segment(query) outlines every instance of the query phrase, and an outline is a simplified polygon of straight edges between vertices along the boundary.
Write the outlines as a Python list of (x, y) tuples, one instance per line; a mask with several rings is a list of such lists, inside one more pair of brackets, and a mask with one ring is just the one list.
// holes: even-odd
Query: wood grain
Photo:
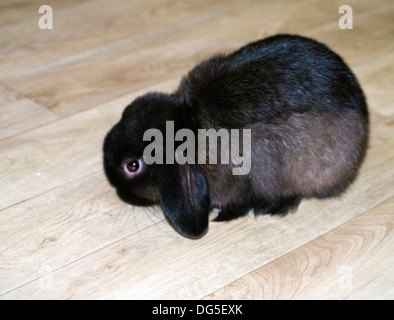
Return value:
[[(394, 197), (374, 208), (287, 254), (253, 271), (207, 297), (211, 299), (217, 298), (224, 299), (377, 299), (391, 299), (394, 294), (394, 257), (392, 250), (394, 243)], [(376, 296), (371, 296), (369, 292), (375, 292)]]
[[(39, 1), (6, 1), (0, 4), (0, 219), (0, 299), (217, 299), (394, 299), (393, 215), (394, 211), (394, 110), (392, 85), (394, 74), (394, 25), (392, 21), (394, 5), (391, 0), (314, 1), (310, 0), (229, 1), (121, 0), (110, 6), (105, 0), (46, 2), (54, 8), (54, 30), (43, 31), (37, 27)], [(102, 167), (102, 144), (105, 134), (120, 117), (125, 105), (148, 90), (169, 92), (175, 89), (182, 75), (197, 62), (218, 52), (228, 52), (250, 41), (279, 32), (298, 33), (321, 40), (343, 56), (353, 69), (366, 93), (371, 113), (371, 136), (367, 156), (356, 181), (344, 195), (336, 199), (303, 201), (296, 213), (280, 218), (258, 219), (247, 217), (226, 223), (211, 223), (209, 233), (197, 242), (182, 238), (169, 225), (158, 207), (146, 208), (133, 207), (120, 201), (106, 179)], [(354, 29), (340, 31), (338, 7), (343, 4), (352, 5), (354, 17)]]
[(4, 208), (50, 190), (55, 187), (71, 181), (76, 178), (86, 175), (101, 168), (101, 146), (108, 124), (97, 110), (91, 110), (86, 112), (48, 124), (29, 131), (24, 132), (19, 135), (0, 141), (0, 208)]
[(23, 132), (49, 122), (58, 118), (57, 116), (45, 108), (22, 96), (16, 92), (5, 86), (0, 84), (0, 95), (2, 98), (0, 102), (0, 140)]

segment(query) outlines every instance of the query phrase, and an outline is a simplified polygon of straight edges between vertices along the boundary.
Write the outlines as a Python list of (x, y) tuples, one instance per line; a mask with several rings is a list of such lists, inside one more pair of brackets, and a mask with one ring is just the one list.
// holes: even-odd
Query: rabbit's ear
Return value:
[(167, 165), (157, 165), (158, 169), (158, 181), (161, 204), (163, 210), (167, 218), (175, 229), (181, 234), (186, 237), (194, 239), (202, 237), (208, 231), (208, 221), (210, 206), (209, 188), (206, 180), (204, 176), (195, 165), (165, 164)]

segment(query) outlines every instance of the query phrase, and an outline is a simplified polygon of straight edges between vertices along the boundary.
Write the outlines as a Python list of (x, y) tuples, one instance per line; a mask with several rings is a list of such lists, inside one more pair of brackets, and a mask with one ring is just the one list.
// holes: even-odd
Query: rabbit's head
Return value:
[[(104, 154), (104, 168), (109, 181), (116, 188), (118, 196), (123, 200), (134, 205), (145, 205), (160, 204), (166, 217), (176, 230), (186, 237), (193, 238), (199, 238), (206, 233), (208, 226), (208, 217), (210, 206), (209, 188), (205, 178), (195, 164), (166, 163), (166, 121), (174, 121), (176, 129), (185, 127), (185, 116), (182, 112), (183, 99), (170, 95), (155, 93), (150, 93), (136, 99), (125, 110), (120, 121), (110, 130), (105, 139), (103, 148)], [(152, 163), (144, 157), (144, 149), (150, 145), (152, 141), (144, 141), (144, 134), (151, 129), (159, 130), (163, 136), (162, 150), (157, 150), (153, 152), (163, 152), (164, 163)]]

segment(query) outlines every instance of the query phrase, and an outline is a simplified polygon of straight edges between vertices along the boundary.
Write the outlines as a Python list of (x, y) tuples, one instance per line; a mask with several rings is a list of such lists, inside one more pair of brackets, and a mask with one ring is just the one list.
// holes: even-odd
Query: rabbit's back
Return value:
[(202, 62), (189, 72), (183, 79), (178, 90), (177, 94), (182, 95), (190, 109), (191, 114), (199, 123), (201, 127), (205, 125), (213, 127), (229, 127), (233, 128), (246, 126), (256, 122), (270, 122), (288, 118), (292, 113), (315, 112), (328, 112), (337, 114), (346, 109), (352, 109), (367, 117), (368, 113), (363, 93), (356, 78), (341, 58), (323, 44), (310, 39), (299, 36), (287, 35), (278, 35), (252, 43), (231, 54), (216, 56)]

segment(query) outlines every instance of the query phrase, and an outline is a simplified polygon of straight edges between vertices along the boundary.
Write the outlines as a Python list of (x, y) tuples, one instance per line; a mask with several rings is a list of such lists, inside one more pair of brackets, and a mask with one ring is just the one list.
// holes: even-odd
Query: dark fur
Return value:
[[(229, 220), (243, 215), (253, 208), (256, 213), (285, 214), (290, 210), (296, 209), (302, 198), (318, 197), (323, 198), (340, 195), (354, 180), (365, 153), (368, 139), (368, 111), (364, 95), (354, 75), (341, 58), (323, 44), (304, 37), (289, 35), (277, 35), (250, 44), (231, 54), (215, 56), (199, 64), (183, 78), (177, 91), (172, 94), (149, 93), (137, 99), (126, 108), (120, 121), (107, 135), (104, 145), (104, 165), (109, 180), (116, 188), (122, 199), (137, 205), (147, 205), (160, 203), (167, 218), (177, 231), (190, 238), (199, 238), (207, 231), (209, 210), (219, 207), (220, 213), (216, 220)], [(164, 165), (156, 164), (148, 166), (139, 176), (132, 178), (125, 176), (121, 165), (125, 159), (140, 158), (145, 147), (149, 142), (142, 142), (142, 136), (146, 129), (157, 128), (165, 133), (165, 120), (174, 120), (177, 129), (189, 128), (195, 131), (200, 128), (247, 128), (252, 130), (252, 166), (249, 175), (233, 176), (231, 165)]]

